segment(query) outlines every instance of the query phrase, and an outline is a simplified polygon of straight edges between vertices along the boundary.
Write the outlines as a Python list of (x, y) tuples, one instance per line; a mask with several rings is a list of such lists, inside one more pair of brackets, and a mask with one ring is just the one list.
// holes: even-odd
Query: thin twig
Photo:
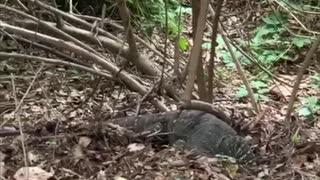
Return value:
[(250, 98), (249, 98), (254, 109), (256, 113), (259, 113), (260, 111), (260, 109), (255, 99), (254, 94), (252, 88), (251, 88), (247, 78), (246, 77), (241, 65), (241, 64), (235, 55), (231, 45), (227, 39), (225, 35), (222, 34), (223, 41), (224, 41), (227, 47), (227, 48), (231, 55), (233, 61), (236, 65), (239, 75), (245, 86), (248, 92)]
[(218, 32), (219, 26), (219, 20), (223, 2), (225, 2), (222, 0), (218, 0), (216, 10), (216, 12), (213, 11), (213, 8), (212, 3), (210, 4), (209, 11), (211, 13), (212, 17), (212, 23), (211, 48), (209, 63), (208, 68), (208, 89), (207, 87), (208, 95), (208, 102), (212, 102), (213, 96), (213, 91), (214, 65), (214, 60), (216, 53), (215, 51), (217, 43), (216, 40)]
[(102, 57), (103, 57), (102, 55), (92, 48), (86, 44), (77, 39), (70, 35), (57, 28), (54, 26), (49, 25), (48, 23), (39, 19), (35, 17), (20, 11), (10, 7), (6, 6), (0, 4), (0, 9), (4, 9), (15, 13), (33, 21), (46, 28), (47, 28), (55, 33), (56, 33), (70, 41), (91, 52)]
[(157, 81), (148, 91), (139, 101), (136, 109), (136, 114), (135, 114), (137, 117), (140, 113), (141, 106), (142, 102), (144, 102), (148, 97), (155, 89), (157, 86), (158, 84), (159, 86), (159, 81)]
[(302, 79), (303, 75), (305, 71), (312, 61), (312, 57), (314, 54), (314, 53), (318, 48), (320, 44), (320, 36), (317, 37), (319, 38), (315, 41), (310, 49), (307, 54), (302, 65), (302, 66), (299, 71), (296, 78), (289, 101), (288, 108), (286, 114), (285, 119), (289, 124), (289, 119), (290, 119), (294, 104), (297, 93), (299, 89), (300, 83)]
[(25, 144), (25, 139), (23, 131), (23, 126), (21, 120), (21, 107), (25, 98), (26, 98), (35, 82), (35, 81), (39, 75), (43, 68), (43, 63), (36, 73), (33, 80), (32, 81), (29, 86), (24, 95), (18, 103), (18, 100), (16, 94), (16, 90), (14, 81), (14, 77), (11, 73), (12, 78), (12, 82), (13, 94), (15, 98), (16, 107), (15, 112), (15, 118), (18, 120), (20, 133), (21, 139), (21, 144), (23, 152), (24, 158), (24, 163), (25, 167), (28, 167), (27, 154), (27, 152)]
[[(141, 94), (145, 94), (147, 91), (144, 86), (143, 86), (137, 81), (131, 77), (129, 73), (122, 71), (118, 73), (119, 69), (115, 64), (110, 62), (106, 61), (106, 59), (99, 56), (94, 53), (90, 53), (86, 50), (78, 46), (73, 43), (45, 35), (41, 33), (28, 30), (7, 24), (2, 21), (0, 21), (0, 27), (4, 28), (7, 32), (18, 34), (24, 36), (22, 37), (37, 38), (40, 40), (53, 46), (64, 48), (67, 50), (74, 52), (79, 55), (83, 56), (83, 58), (87, 58), (87, 59), (100, 65), (113, 74), (118, 74), (117, 78), (118, 77), (132, 90), (137, 92)], [(163, 103), (155, 99), (151, 100), (151, 101), (155, 106), (163, 111), (167, 111), (168, 109)]]
[(117, 80), (111, 75), (101, 71), (94, 68), (87, 67), (82, 65), (57, 59), (47, 58), (35, 56), (27, 55), (26, 54), (10, 53), (0, 52), (0, 57), (3, 58), (12, 58), (20, 60), (31, 60), (48, 63), (53, 64), (61, 65), (69, 67), (73, 67), (90, 73), (112, 80)]

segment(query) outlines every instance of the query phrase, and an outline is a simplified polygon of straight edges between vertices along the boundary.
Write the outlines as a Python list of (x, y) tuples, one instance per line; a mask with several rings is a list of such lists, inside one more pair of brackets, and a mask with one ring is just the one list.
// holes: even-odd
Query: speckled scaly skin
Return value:
[(159, 136), (164, 135), (166, 140), (173, 145), (177, 144), (180, 147), (192, 150), (196, 153), (212, 157), (218, 154), (233, 157), (238, 160), (244, 161), (253, 159), (254, 156), (248, 143), (245, 139), (237, 135), (237, 132), (227, 124), (213, 115), (205, 112), (193, 110), (184, 110), (183, 112), (175, 111), (158, 114), (141, 115), (136, 117), (129, 117), (116, 119), (111, 122), (130, 129), (135, 132), (140, 133), (148, 130), (149, 131), (160, 126)]

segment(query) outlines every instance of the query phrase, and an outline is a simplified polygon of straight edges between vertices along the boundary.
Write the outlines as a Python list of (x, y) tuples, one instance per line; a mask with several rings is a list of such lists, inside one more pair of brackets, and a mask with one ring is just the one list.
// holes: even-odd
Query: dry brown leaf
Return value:
[(307, 156), (305, 155), (295, 155), (297, 156), (293, 157), (293, 163), (292, 165), (297, 168), (301, 168), (307, 160)]
[(270, 174), (270, 170), (268, 169), (263, 169), (262, 171), (258, 173), (258, 178), (264, 178), (269, 176)]
[(38, 154), (37, 154), (33, 151), (29, 151), (28, 154), (28, 159), (30, 164), (33, 164), (39, 161), (40, 158)]
[(0, 177), (4, 176), (4, 174), (5, 174), (7, 170), (5, 166), (5, 163), (0, 161)]
[(97, 175), (97, 180), (107, 180), (106, 173), (105, 171), (101, 170), (100, 170)]
[(52, 177), (54, 175), (51, 173), (47, 172), (42, 169), (38, 167), (22, 167), (15, 173), (14, 178), (17, 180), (46, 180)]
[(77, 160), (79, 160), (83, 158), (84, 156), (83, 150), (81, 146), (81, 145), (78, 144), (74, 146), (72, 150), (73, 157)]
[(78, 144), (82, 146), (82, 147), (86, 147), (91, 143), (92, 139), (88, 137), (84, 136), (80, 137)]
[(0, 151), (0, 162), (1, 162), (5, 159), (7, 155)]
[(129, 144), (128, 146), (129, 152), (134, 152), (139, 151), (145, 148), (145, 145), (136, 143), (132, 143), (134, 144)]
[(270, 93), (271, 93), (277, 96), (278, 97), (286, 99), (284, 100), (289, 100), (289, 99), (291, 95), (292, 88), (288, 86), (284, 85), (275, 85), (270, 89)]
[(81, 95), (77, 90), (73, 89), (69, 96), (72, 97), (80, 97)]
[(113, 178), (115, 179), (113, 180), (127, 180), (127, 179), (119, 176), (117, 176)]

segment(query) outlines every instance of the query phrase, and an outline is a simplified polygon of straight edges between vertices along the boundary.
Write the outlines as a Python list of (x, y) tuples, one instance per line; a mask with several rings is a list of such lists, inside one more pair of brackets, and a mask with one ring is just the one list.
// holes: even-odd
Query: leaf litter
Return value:
[[(189, 152), (182, 152), (166, 145), (159, 145), (140, 139), (133, 139), (123, 127), (111, 124), (107, 131), (102, 131), (89, 125), (98, 121), (106, 121), (114, 116), (123, 116), (121, 107), (112, 113), (106, 107), (102, 113), (109, 114), (103, 119), (96, 119), (94, 107), (88, 104), (96, 104), (100, 99), (91, 99), (89, 103), (79, 109), (75, 109), (76, 115), (63, 118), (62, 112), (64, 107), (72, 108), (75, 101), (61, 101), (61, 97), (53, 93), (49, 98), (52, 103), (50, 108), (46, 107), (45, 103), (30, 104), (26, 102), (23, 107), (22, 119), (29, 119), (25, 123), (24, 129), (27, 133), (24, 140), (28, 150), (29, 174), (36, 179), (54, 178), (59, 179), (257, 179), (285, 179), (291, 176), (304, 177), (315, 180), (319, 175), (320, 164), (319, 162), (320, 144), (318, 143), (320, 135), (319, 128), (296, 127), (299, 137), (296, 145), (292, 143), (284, 120), (284, 115), (276, 105), (263, 105), (264, 108), (269, 107), (268, 111), (249, 128), (247, 135), (254, 146), (257, 157), (257, 161), (247, 164), (240, 164), (226, 159), (195, 156)], [(0, 168), (3, 176), (19, 179), (23, 176), (24, 158), (19, 137), (9, 137), (0, 137), (1, 164)], [(242, 115), (243, 110), (235, 107), (242, 107), (241, 103), (233, 105), (224, 102), (233, 113), (234, 118), (238, 120), (234, 124), (241, 124), (253, 120), (255, 116)], [(75, 92), (74, 88), (71, 93), (77, 97), (86, 96), (83, 91)], [(123, 93), (117, 101), (121, 103), (126, 103), (126, 92)], [(39, 114), (51, 114), (46, 118), (39, 120)], [(126, 110), (126, 114), (134, 114), (134, 107)], [(143, 107), (150, 107), (146, 102)], [(150, 112), (154, 109), (144, 109)], [(111, 107), (111, 103), (105, 102)], [(59, 102), (59, 106), (54, 103)]]
[[(252, 142), (257, 156), (256, 161), (245, 164), (239, 164), (230, 159), (195, 156), (189, 152), (181, 152), (172, 147), (165, 145), (158, 145), (140, 138), (133, 139), (125, 129), (111, 123), (107, 131), (102, 131), (89, 125), (101, 121), (107, 121), (112, 118), (135, 114), (135, 106), (139, 99), (139, 95), (122, 89), (120, 85), (114, 86), (113, 82), (103, 82), (111, 86), (98, 89), (97, 93), (83, 106), (76, 108), (90, 93), (93, 89), (86, 86), (90, 80), (90, 76), (69, 78), (66, 69), (62, 68), (58, 72), (49, 72), (52, 76), (44, 77), (37, 82), (42, 86), (30, 91), (28, 98), (22, 106), (21, 118), (24, 123), (23, 129), (26, 133), (23, 140), (18, 136), (0, 136), (0, 179), (23, 179), (27, 176), (31, 179), (37, 180), (54, 179), (95, 179), (99, 180), (112, 179), (116, 180), (137, 179), (154, 179), (158, 180), (173, 179), (220, 179), (224, 180), (235, 179), (304, 179), (318, 180), (320, 176), (320, 124), (320, 119), (312, 126), (298, 119), (290, 123), (284, 122), (284, 103), (290, 94), (288, 88), (283, 85), (279, 85), (269, 90), (282, 100), (280, 103), (262, 103), (263, 109), (269, 108), (259, 119), (251, 111), (246, 102), (235, 102), (231, 101), (219, 102), (214, 105), (226, 107), (235, 120), (234, 124), (235, 128), (241, 129), (243, 124), (248, 124), (247, 128), (242, 129)], [(1, 122), (7, 122), (2, 129), (11, 129), (17, 130), (18, 124), (13, 114), (14, 100), (12, 92), (5, 89), (1, 82), (0, 97), (5, 103), (0, 105)], [(223, 85), (219, 91), (226, 92), (223, 97), (228, 96), (232, 100), (234, 94), (233, 87)], [(145, 101), (142, 105), (143, 113), (156, 112), (149, 103)], [(233, 17), (226, 21), (231, 30), (238, 29), (233, 27), (240, 17)], [(28, 168), (25, 163), (21, 141), (25, 142), (27, 150)], [(306, 91), (311, 88), (304, 84), (302, 93), (319, 94), (318, 90)], [(16, 85), (20, 88), (18, 93), (23, 94), (26, 89), (22, 83)], [(176, 108), (176, 104), (169, 104), (170, 107)], [(67, 117), (63, 116), (65, 112), (70, 112)], [(218, 99), (220, 94), (216, 92)], [(6, 111), (8, 106), (10, 111)]]

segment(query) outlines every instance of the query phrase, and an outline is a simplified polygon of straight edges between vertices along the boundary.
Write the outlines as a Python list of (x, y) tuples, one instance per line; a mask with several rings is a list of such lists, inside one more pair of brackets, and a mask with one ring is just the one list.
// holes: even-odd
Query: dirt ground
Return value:
[[(4, 174), (9, 180), (27, 162), (29, 166), (37, 166), (54, 175), (54, 179), (186, 179), (319, 179), (319, 173), (320, 162), (318, 158), (320, 147), (317, 142), (319, 137), (319, 124), (312, 127), (301, 126), (294, 128), (300, 123), (298, 120), (291, 122), (291, 130), (299, 128), (303, 135), (299, 143), (293, 145), (289, 131), (279, 108), (265, 105), (266, 111), (263, 118), (254, 124), (246, 134), (251, 140), (257, 156), (254, 161), (246, 164), (238, 164), (231, 160), (225, 159), (194, 156), (189, 152), (180, 152), (171, 147), (164, 145), (158, 145), (151, 142), (131, 138), (115, 127), (111, 127), (103, 131), (89, 125), (99, 121), (108, 121), (111, 117), (132, 115), (136, 107), (129, 108), (131, 103), (139, 96), (126, 90), (119, 94), (120, 86), (99, 89), (96, 95), (81, 107), (76, 107), (91, 93), (86, 86), (90, 82), (88, 77), (79, 77), (70, 74), (66, 77), (68, 70), (62, 68), (50, 70), (54, 76), (48, 76), (43, 73), (25, 99), (20, 113), (13, 115), (14, 104), (7, 102), (1, 104), (3, 128), (10, 130), (18, 129), (20, 120), (23, 125), (24, 136), (0, 136), (1, 160), (6, 164), (2, 167), (6, 170)], [(18, 77), (14, 80), (20, 99), (30, 83), (30, 79), (23, 75), (24, 79)], [(234, 119), (243, 120), (235, 123), (244, 124), (252, 119), (245, 116), (243, 110), (236, 108), (244, 105), (239, 104), (228, 104), (234, 108)], [(1, 98), (12, 98), (11, 85), (11, 80), (1, 82)], [(154, 111), (148, 103), (143, 103), (143, 113)], [(108, 109), (114, 102), (118, 102), (115, 107), (116, 111), (112, 113)], [(104, 105), (98, 104), (104, 99)], [(100, 84), (113, 83), (105, 81)], [(227, 102), (224, 107), (229, 107)], [(27, 153), (28, 159), (24, 160)]]

